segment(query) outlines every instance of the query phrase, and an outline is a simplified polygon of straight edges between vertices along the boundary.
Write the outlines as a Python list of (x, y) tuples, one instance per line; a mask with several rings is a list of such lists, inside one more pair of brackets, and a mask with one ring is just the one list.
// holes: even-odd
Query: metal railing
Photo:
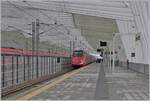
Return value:
[(6, 92), (6, 89), (11, 88), (12, 88), (15, 86), (20, 85), (28, 81), (36, 80), (37, 79), (48, 76), (52, 76), (56, 74), (58, 74), (63, 71), (71, 70), (70, 59), (70, 57), (66, 57), (62, 56), (61, 57), (55, 56), (41, 56), (23, 55), (5, 54), (1, 54), (1, 83), (2, 93), (3, 93), (5, 89)]

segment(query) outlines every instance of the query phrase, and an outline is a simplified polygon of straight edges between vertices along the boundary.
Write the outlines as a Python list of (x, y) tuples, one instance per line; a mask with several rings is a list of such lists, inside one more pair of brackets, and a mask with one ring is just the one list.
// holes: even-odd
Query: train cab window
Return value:
[(83, 55), (83, 51), (81, 50), (79, 51), (75, 51), (73, 52), (73, 56), (79, 56)]

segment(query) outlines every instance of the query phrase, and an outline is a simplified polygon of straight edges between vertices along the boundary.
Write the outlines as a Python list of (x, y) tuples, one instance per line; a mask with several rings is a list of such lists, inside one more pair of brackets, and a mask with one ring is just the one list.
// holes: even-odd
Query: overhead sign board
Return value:
[(100, 41), (100, 46), (103, 46), (101, 47), (106, 46), (107, 46), (107, 42)]
[(131, 53), (131, 57), (135, 57), (135, 53)]
[(140, 39), (140, 33), (137, 33), (135, 37), (135, 41), (139, 41)]

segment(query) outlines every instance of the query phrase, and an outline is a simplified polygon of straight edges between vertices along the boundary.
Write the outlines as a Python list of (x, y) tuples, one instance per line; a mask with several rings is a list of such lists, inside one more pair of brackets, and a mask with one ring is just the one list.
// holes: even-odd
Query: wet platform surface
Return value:
[(32, 98), (32, 100), (46, 99), (57, 100), (65, 100), (69, 99), (74, 100), (88, 100), (86, 99), (90, 100), (94, 99), (96, 86), (97, 81), (98, 77), (99, 69), (99, 64), (93, 64), (88, 66), (86, 67), (88, 68), (86, 68), (82, 71), (71, 77), (62, 82), (55, 87), (52, 88), (52, 89), (45, 91), (41, 94), (37, 96)]
[[(102, 64), (94, 63), (92, 64), (87, 66), (83, 69), (75, 74), (67, 78), (61, 82), (50, 88), (43, 91), (35, 96), (32, 96), (31, 100), (92, 100), (99, 99), (104, 97), (104, 99), (117, 100), (148, 100), (149, 98), (149, 78), (143, 74), (137, 73), (133, 71), (129, 70), (128, 70), (124, 67), (117, 67), (115, 68), (115, 72), (112, 73), (109, 68), (106, 65)], [(12, 97), (8, 98), (9, 99), (17, 99), (27, 94), (31, 94), (26, 91), (25, 92), (27, 93), (19, 93), (19, 94)], [(55, 81), (59, 80), (59, 76), (56, 80), (52, 80), (48, 83), (46, 84), (51, 84), (51, 82), (55, 82)], [(37, 87), (36, 86), (34, 90), (35, 90), (42, 89)], [(102, 76), (103, 72), (105, 74)], [(101, 86), (105, 87), (103, 88), (103, 90)], [(104, 77), (102, 78), (99, 77)]]
[(127, 70), (126, 67), (115, 67), (115, 72), (111, 73), (108, 69), (109, 68), (105, 68), (105, 74), (107, 75), (105, 75), (107, 83), (109, 90), (109, 98), (112, 100), (148, 100), (149, 98), (149, 77), (150, 76), (146, 75), (132, 71), (133, 70)]

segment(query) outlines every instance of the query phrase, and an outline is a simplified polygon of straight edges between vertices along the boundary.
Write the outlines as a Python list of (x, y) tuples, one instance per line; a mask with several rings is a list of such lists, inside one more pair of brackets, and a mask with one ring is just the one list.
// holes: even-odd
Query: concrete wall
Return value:
[[(150, 64), (149, 62), (150, 58), (150, 44), (149, 42), (150, 38), (148, 22), (150, 17), (149, 18), (148, 10), (149, 6), (148, 5), (147, 6), (148, 2), (140, 2), (132, 1), (134, 2), (130, 2), (130, 8), (133, 14), (133, 21), (130, 21), (116, 20), (118, 27), (122, 40), (125, 50), (126, 55), (128, 60), (132, 62), (137, 63)], [(136, 34), (138, 35), (139, 32), (140, 34), (140, 40), (135, 40)], [(135, 53), (136, 54), (135, 57), (131, 57), (131, 53)], [(127, 35), (126, 35), (122, 33), (131, 33)], [(132, 33), (134, 34), (131, 34)]]
[(148, 64), (134, 63), (130, 62), (129, 65), (129, 69), (133, 70), (137, 72), (143, 73), (147, 75), (149, 75), (149, 65)]
[(129, 61), (129, 66), (128, 66), (126, 61), (119, 61), (119, 66), (120, 66), (127, 69), (128, 67), (131, 71), (132, 70), (136, 72), (142, 73), (146, 75), (149, 75), (149, 64), (136, 63), (130, 62)]

